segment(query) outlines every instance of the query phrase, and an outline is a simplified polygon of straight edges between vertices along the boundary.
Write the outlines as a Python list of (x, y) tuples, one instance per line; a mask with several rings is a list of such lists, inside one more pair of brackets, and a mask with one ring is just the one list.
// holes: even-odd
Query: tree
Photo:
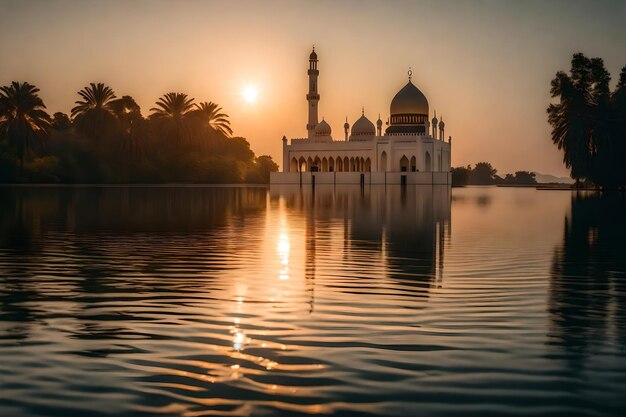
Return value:
[(452, 180), (452, 185), (459, 186), (463, 186), (468, 184), (471, 169), (470, 165), (466, 167), (460, 167), (452, 168), (451, 172)]
[(233, 134), (230, 126), (230, 122), (228, 119), (229, 115), (222, 113), (222, 108), (215, 103), (211, 102), (204, 102), (195, 105), (194, 115), (196, 115), (201, 123), (201, 125), (209, 128), (221, 133), (225, 136), (228, 137)]
[(504, 183), (509, 184), (525, 185), (536, 184), (537, 182), (535, 178), (535, 173), (527, 171), (516, 171), (514, 175), (512, 174), (506, 174), (504, 179)]
[(470, 175), (471, 183), (481, 185), (492, 184), (496, 182), (496, 177), (497, 169), (493, 168), (491, 164), (487, 162), (478, 162), (475, 166)]
[(0, 87), (0, 139), (6, 138), (18, 157), (20, 170), (23, 168), (25, 158), (29, 151), (40, 145), (50, 134), (51, 126), (51, 119), (45, 110), (46, 106), (38, 94), (40, 90), (34, 86), (27, 83), (12, 82), (11, 85)]
[(246, 176), (245, 181), (249, 183), (268, 183), (270, 180), (270, 173), (278, 171), (278, 166), (269, 155), (262, 155), (256, 158), (251, 170)]
[(52, 127), (56, 130), (65, 130), (70, 128), (71, 126), (71, 121), (68, 115), (64, 113), (60, 112), (57, 112), (53, 114), (52, 121)]
[(79, 131), (84, 133), (99, 140), (103, 138), (115, 125), (115, 119), (112, 114), (111, 103), (116, 97), (113, 90), (109, 87), (102, 83), (90, 83), (90, 85), (84, 88), (77, 93), (83, 98), (75, 102), (77, 105), (71, 110), (71, 114)]
[(624, 143), (626, 139), (623, 125), (626, 118), (626, 107), (624, 101), (626, 76), (623, 69), (616, 89), (612, 94), (609, 87), (610, 75), (604, 66), (603, 60), (599, 58), (590, 59), (578, 52), (572, 57), (570, 75), (560, 70), (552, 81), (550, 91), (553, 98), (558, 98), (559, 102), (550, 104), (547, 110), (548, 120), (552, 127), (552, 141), (563, 153), (563, 161), (566, 167), (570, 169), (571, 175), (578, 183), (585, 178), (597, 184), (608, 187), (623, 186), (626, 182), (626, 157)]
[(151, 108), (152, 113), (151, 118), (161, 123), (165, 134), (167, 138), (179, 143), (185, 140), (191, 139), (192, 135), (192, 131), (189, 118), (194, 105), (194, 99), (187, 96), (187, 94), (181, 93), (170, 92), (158, 99), (155, 107)]
[(132, 97), (126, 95), (110, 102), (110, 108), (117, 121), (120, 131), (123, 149), (128, 152), (134, 157), (143, 152), (150, 133), (148, 124), (141, 114), (141, 108)]

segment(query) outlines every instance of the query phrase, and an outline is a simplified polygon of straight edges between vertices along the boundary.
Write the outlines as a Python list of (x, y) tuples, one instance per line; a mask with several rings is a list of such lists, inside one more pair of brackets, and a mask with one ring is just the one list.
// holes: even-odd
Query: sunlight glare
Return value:
[(259, 95), (259, 91), (257, 86), (250, 84), (246, 84), (243, 89), (242, 92), (242, 96), (244, 101), (249, 104), (253, 104), (256, 103)]

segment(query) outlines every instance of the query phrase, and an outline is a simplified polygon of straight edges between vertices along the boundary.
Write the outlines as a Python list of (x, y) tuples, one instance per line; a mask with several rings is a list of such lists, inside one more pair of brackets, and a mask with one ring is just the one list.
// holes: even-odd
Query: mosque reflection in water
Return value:
[[(319, 248), (331, 240), (327, 235), (340, 234), (334, 238), (343, 245), (338, 252), (343, 259), (333, 261), (334, 266), (352, 266), (361, 264), (364, 256), (380, 256), (384, 275), (404, 284), (424, 288), (417, 295), (427, 296), (429, 286), (439, 285), (443, 274), (445, 240), (449, 240), (451, 231), (451, 189), (446, 186), (372, 186), (360, 188), (354, 185), (305, 187), (272, 185), (270, 189), (270, 200), (284, 200), (287, 212), (298, 212), (305, 216), (305, 277), (307, 281), (314, 280), (319, 262), (318, 253), (328, 254), (329, 248)], [(336, 230), (337, 223), (343, 224), (342, 230)], [(349, 274), (360, 272), (352, 268)]]

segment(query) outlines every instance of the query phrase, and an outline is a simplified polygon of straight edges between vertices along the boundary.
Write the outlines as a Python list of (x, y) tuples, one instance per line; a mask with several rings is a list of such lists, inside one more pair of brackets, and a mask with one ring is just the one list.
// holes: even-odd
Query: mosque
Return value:
[(365, 115), (364, 109), (361, 115), (351, 126), (346, 119), (342, 140), (333, 139), (331, 127), (325, 120), (318, 121), (318, 104), (321, 98), (317, 88), (319, 74), (317, 53), (314, 48), (309, 57), (309, 91), (307, 95), (308, 109), (307, 138), (283, 139), (282, 172), (272, 173), (270, 182), (274, 184), (421, 184), (451, 185), (450, 163), (452, 138), (445, 139), (445, 122), (434, 114), (431, 121), (428, 101), (423, 93), (412, 83), (410, 69), (408, 75), (408, 83), (391, 99), (390, 114), (383, 133), (383, 122), (379, 117), (375, 125)]

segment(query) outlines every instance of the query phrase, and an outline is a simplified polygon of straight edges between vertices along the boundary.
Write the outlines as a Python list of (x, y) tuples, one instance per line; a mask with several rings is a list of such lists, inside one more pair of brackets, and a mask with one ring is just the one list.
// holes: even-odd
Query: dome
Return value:
[(379, 116), (379, 117), (376, 123), (377, 127), (380, 128), (381, 128), (383, 123), (380, 117), (380, 113)]
[(309, 58), (309, 60), (318, 60), (317, 55), (314, 49), (313, 50), (310, 55)]
[(410, 81), (395, 95), (391, 103), (390, 110), (391, 115), (405, 114), (418, 115), (428, 115), (429, 113), (428, 101), (422, 92)]
[(320, 136), (330, 136), (331, 134), (331, 128), (329, 124), (324, 120), (322, 120), (315, 128), (315, 136), (319, 137)]
[(373, 123), (363, 115), (352, 125), (351, 135), (356, 136), (375, 135), (375, 127)]

